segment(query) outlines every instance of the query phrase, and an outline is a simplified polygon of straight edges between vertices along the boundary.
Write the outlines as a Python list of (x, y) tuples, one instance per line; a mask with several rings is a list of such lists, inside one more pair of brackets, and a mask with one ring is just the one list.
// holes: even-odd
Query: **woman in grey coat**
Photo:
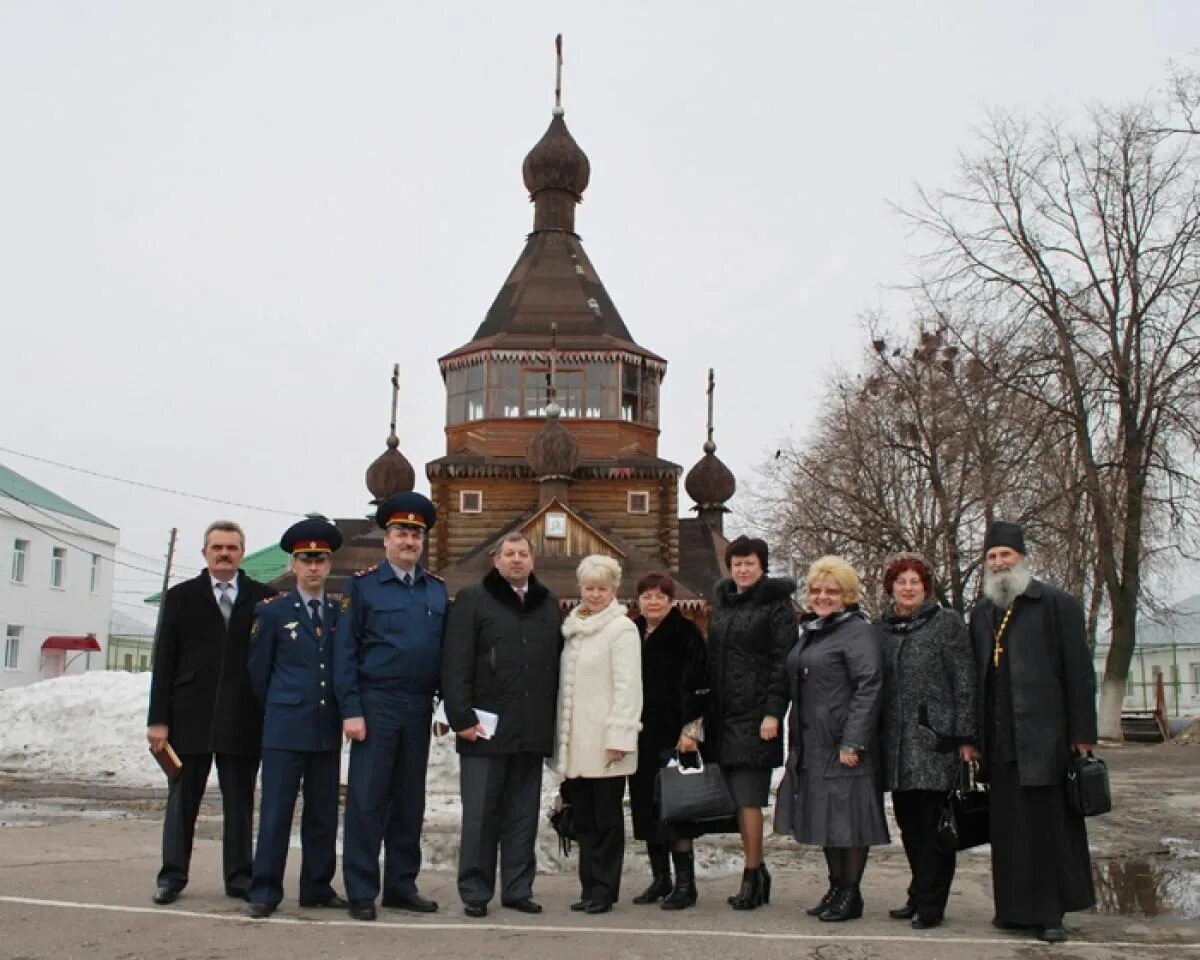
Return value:
[(814, 561), (807, 574), (807, 607), (810, 613), (802, 624), (801, 638), (786, 658), (792, 689), (792, 706), (789, 717), (789, 758), (777, 805), (776, 831), (791, 833), (798, 842), (823, 846), (829, 873), (829, 889), (808, 913), (830, 923), (860, 918), (863, 908), (860, 886), (870, 846), (889, 843), (880, 787), (878, 720), (882, 697), (883, 667), (878, 635), (858, 606), (860, 587), (856, 572), (841, 558), (829, 556)]
[(942, 920), (955, 868), (955, 852), (942, 852), (937, 843), (938, 820), (946, 796), (958, 777), (960, 759), (969, 761), (976, 732), (976, 672), (966, 626), (957, 612), (940, 607), (932, 596), (933, 580), (931, 567), (919, 554), (899, 554), (890, 561), (884, 575), (884, 589), (891, 597), (890, 607), (879, 621), (885, 664), (883, 723), (885, 785), (892, 793), (894, 812), (911, 872), (906, 905), (888, 912), (896, 920), (908, 919), (917, 930), (937, 926)]

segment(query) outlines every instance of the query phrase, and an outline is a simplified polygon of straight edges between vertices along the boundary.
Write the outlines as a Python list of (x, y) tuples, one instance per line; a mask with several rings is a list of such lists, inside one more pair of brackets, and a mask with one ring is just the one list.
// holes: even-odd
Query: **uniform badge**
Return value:
[(260, 622), (256, 619), (253, 624), (251, 629), (250, 636), (251, 640), (256, 639), (260, 631)]
[(350, 608), (351, 600), (348, 594), (342, 598), (340, 608), (342, 613), (347, 612)]
[(292, 621), (292, 622), (284, 624), (284, 628), (290, 632), (290, 638), (294, 640), (297, 639), (296, 629), (298, 626), (299, 621)]

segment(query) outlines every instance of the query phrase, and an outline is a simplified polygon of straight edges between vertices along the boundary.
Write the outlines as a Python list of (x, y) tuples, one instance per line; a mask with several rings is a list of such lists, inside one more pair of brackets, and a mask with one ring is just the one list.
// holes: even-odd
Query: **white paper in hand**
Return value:
[[(479, 723), (483, 727), (483, 732), (480, 736), (485, 739), (491, 739), (495, 734), (498, 724), (498, 714), (479, 708), (475, 708)], [(433, 715), (433, 721), (449, 727), (450, 725), (446, 716), (444, 701), (439, 701)]]

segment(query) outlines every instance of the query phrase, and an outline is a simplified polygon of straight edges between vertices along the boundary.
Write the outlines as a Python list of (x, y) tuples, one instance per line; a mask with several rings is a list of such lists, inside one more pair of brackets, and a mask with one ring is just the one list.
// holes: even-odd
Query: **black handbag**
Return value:
[(968, 849), (988, 843), (990, 838), (989, 811), (990, 796), (988, 790), (975, 780), (972, 767), (964, 762), (960, 767), (958, 782), (945, 798), (939, 817), (937, 831), (937, 846), (945, 853)]
[(1106, 764), (1089, 750), (1086, 754), (1073, 754), (1068, 769), (1066, 788), (1068, 805), (1080, 816), (1087, 817), (1109, 813), (1112, 808), (1111, 786)]
[(559, 839), (560, 850), (565, 857), (571, 854), (572, 843), (577, 842), (577, 832), (574, 807), (567, 799), (561, 785), (559, 792), (552, 802), (548, 814), (548, 820)]
[(657, 772), (655, 789), (659, 818), (663, 823), (693, 823), (724, 819), (736, 813), (736, 807), (719, 767), (715, 764), (705, 765), (701, 759), (696, 767), (684, 767), (676, 756)]

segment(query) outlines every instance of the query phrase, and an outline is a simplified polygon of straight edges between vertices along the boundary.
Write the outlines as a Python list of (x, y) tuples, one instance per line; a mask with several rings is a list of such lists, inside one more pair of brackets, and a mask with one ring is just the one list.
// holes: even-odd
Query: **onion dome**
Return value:
[(736, 490), (736, 479), (727, 466), (715, 455), (716, 445), (711, 439), (704, 443), (704, 456), (694, 465), (685, 477), (685, 489), (701, 511), (711, 509), (727, 510), (724, 503), (732, 498)]
[(561, 107), (556, 107), (550, 124), (544, 135), (524, 159), (522, 170), (524, 182), (533, 200), (537, 200), (538, 194), (547, 190), (559, 190), (569, 192), (576, 202), (580, 201), (590, 179), (590, 164), (587, 157), (567, 129)]
[(396, 494), (412, 491), (415, 485), (415, 471), (411, 464), (398, 450), (399, 442), (398, 438), (393, 432), (387, 439), (387, 450), (370, 465), (366, 472), (366, 485), (372, 496), (374, 503), (379, 504)]
[(559, 410), (557, 403), (551, 403), (547, 410), (547, 422), (530, 442), (527, 451), (527, 459), (535, 475), (540, 479), (570, 479), (580, 461), (580, 450), (578, 442), (567, 428), (558, 420)]

